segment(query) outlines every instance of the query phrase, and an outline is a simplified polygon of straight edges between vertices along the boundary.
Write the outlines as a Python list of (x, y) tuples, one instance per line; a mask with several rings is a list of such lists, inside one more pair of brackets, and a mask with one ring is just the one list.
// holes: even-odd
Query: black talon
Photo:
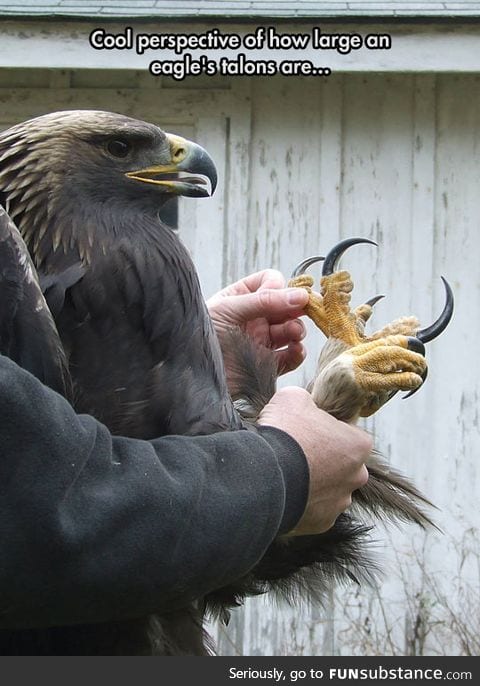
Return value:
[(423, 356), (425, 356), (425, 347), (422, 341), (417, 337), (409, 337), (407, 338), (408, 342), (408, 349), (414, 352), (416, 352), (422, 355)]
[[(453, 314), (454, 306), (454, 298), (452, 290), (446, 279), (442, 276), (441, 278), (444, 284), (446, 295), (446, 302), (443, 310), (438, 319), (430, 326), (417, 332), (416, 337), (408, 337), (408, 349), (419, 353), (425, 356), (425, 348), (424, 344), (439, 336), (443, 332), (450, 321)], [(426, 369), (422, 376), (422, 383), (418, 388), (411, 391), (401, 399), (406, 399), (412, 396), (415, 392), (419, 390), (427, 378), (428, 370)]]
[(350, 238), (342, 241), (332, 248), (325, 258), (325, 259), (322, 271), (322, 276), (328, 276), (334, 272), (337, 262), (346, 250), (353, 245), (365, 243), (374, 245), (378, 245), (374, 241), (362, 238)]
[(322, 261), (326, 258), (323, 256), (312, 256), (304, 260), (296, 267), (292, 273), (291, 277), (292, 279), (304, 274), (307, 268), (317, 262)]
[[(425, 347), (422, 341), (415, 337), (408, 337), (408, 344), (407, 346), (409, 350), (413, 351), (425, 356)], [(402, 399), (406, 399), (412, 396), (416, 392), (420, 389), (424, 382), (427, 377), (428, 371), (428, 367), (421, 376), (422, 380), (422, 384), (417, 388), (412, 390), (402, 397)]]
[(434, 339), (442, 333), (450, 321), (453, 314), (454, 306), (454, 298), (452, 290), (446, 279), (442, 276), (441, 278), (445, 287), (446, 295), (446, 302), (443, 310), (439, 317), (432, 325), (421, 330), (416, 333), (416, 338), (420, 340), (421, 342), (426, 343)]
[(371, 307), (374, 307), (377, 303), (378, 302), (386, 296), (383, 295), (378, 295), (366, 301), (365, 305), (367, 305)]

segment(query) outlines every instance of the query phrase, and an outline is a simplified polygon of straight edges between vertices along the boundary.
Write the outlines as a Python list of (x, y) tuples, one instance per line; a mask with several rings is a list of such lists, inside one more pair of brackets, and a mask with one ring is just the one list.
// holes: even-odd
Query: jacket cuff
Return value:
[(299, 444), (287, 433), (279, 429), (268, 426), (261, 426), (256, 428), (260, 434), (270, 445), (273, 449), (282, 472), (285, 489), (285, 503), (284, 512), (279, 531), (279, 535), (289, 532), (294, 528), (304, 513), (308, 499), (309, 485), (309, 467), (304, 453)]

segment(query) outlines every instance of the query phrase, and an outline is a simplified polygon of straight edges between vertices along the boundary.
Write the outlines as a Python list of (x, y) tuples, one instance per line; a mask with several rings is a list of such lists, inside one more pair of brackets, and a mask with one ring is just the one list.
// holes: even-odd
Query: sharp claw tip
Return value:
[(402, 400), (408, 399), (409, 398), (422, 388), (423, 384), (423, 382), (421, 385), (414, 389), (413, 389), (406, 394), (407, 395), (402, 396)]
[(444, 309), (437, 320), (432, 325), (417, 332), (416, 337), (425, 343), (429, 342), (440, 335), (446, 328), (452, 317), (454, 309), (454, 299), (453, 292), (449, 284), (445, 278), (441, 276), (442, 281), (444, 285), (446, 297)]
[(322, 272), (322, 276), (328, 276), (333, 273), (340, 258), (346, 250), (354, 245), (361, 244), (370, 244), (378, 247), (377, 243), (376, 243), (370, 239), (355, 237), (342, 240), (336, 245), (332, 249), (325, 258), (324, 264)]
[(383, 295), (378, 295), (368, 300), (367, 300), (365, 304), (370, 306), (371, 307), (375, 306), (379, 301), (385, 297), (385, 295), (381, 294)]

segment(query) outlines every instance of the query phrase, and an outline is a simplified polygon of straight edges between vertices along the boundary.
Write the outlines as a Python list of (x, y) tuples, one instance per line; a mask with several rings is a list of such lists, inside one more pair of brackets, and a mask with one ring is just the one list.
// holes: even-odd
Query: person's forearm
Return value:
[(278, 533), (293, 527), (303, 511), (308, 491), (308, 470), (302, 452), (294, 440), (276, 429), (263, 429), (261, 435), (245, 431), (198, 437), (167, 437), (148, 442), (111, 436), (105, 427), (89, 416), (77, 416), (67, 402), (7, 359), (0, 356), (0, 412), (2, 417), (0, 475), (0, 627), (16, 628), (120, 619), (176, 607), (238, 578), (255, 564)]

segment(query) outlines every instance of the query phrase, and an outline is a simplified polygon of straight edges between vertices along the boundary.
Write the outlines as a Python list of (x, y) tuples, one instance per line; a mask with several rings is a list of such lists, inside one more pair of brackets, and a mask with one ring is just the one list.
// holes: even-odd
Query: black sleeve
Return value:
[(252, 569), (277, 535), (294, 527), (304, 510), (308, 489), (308, 470), (302, 450), (288, 435), (274, 429), (263, 429), (260, 434), (242, 431), (198, 437), (171, 436), (149, 441), (112, 437), (105, 426), (89, 416), (76, 415), (69, 403), (5, 357), (0, 358), (0, 628), (16, 628), (114, 620), (167, 610), (228, 584)]

